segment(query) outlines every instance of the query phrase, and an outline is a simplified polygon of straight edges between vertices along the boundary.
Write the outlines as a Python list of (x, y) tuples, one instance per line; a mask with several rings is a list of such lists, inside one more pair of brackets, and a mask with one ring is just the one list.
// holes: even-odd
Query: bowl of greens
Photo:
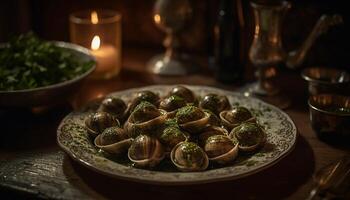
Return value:
[(68, 100), (79, 88), (83, 80), (94, 71), (96, 67), (94, 58), (86, 48), (70, 43), (58, 41), (46, 41), (40, 39), (32, 33), (16, 36), (7, 43), (0, 45), (0, 107), (30, 107), (54, 105)]

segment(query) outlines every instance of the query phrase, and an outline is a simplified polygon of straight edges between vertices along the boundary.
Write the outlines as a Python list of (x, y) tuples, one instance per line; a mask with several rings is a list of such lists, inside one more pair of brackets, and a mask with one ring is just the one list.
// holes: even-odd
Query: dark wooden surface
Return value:
[[(18, 198), (83, 199), (118, 199), (125, 197), (133, 199), (215, 199), (222, 197), (233, 199), (304, 199), (312, 186), (312, 175), (320, 168), (350, 153), (350, 147), (331, 145), (321, 141), (317, 138), (310, 125), (308, 113), (306, 86), (297, 72), (285, 72), (281, 77), (281, 84), (292, 101), (292, 106), (285, 110), (295, 122), (299, 133), (295, 148), (290, 154), (275, 165), (256, 174), (238, 180), (191, 186), (163, 186), (149, 185), (118, 180), (101, 175), (86, 168), (75, 162), (62, 152), (56, 143), (56, 129), (61, 119), (73, 109), (69, 104), (62, 105), (49, 109), (37, 109), (33, 112), (29, 110), (12, 110), (0, 111), (1, 134), (0, 147), (0, 184), (1, 200), (4, 196), (9, 199)], [(124, 53), (124, 68), (120, 76), (108, 81), (87, 81), (71, 104), (75, 108), (94, 98), (102, 96), (113, 91), (153, 84), (185, 84), (208, 85), (237, 91), (238, 85), (224, 85), (217, 82), (209, 71), (184, 77), (160, 77), (144, 74), (144, 64), (154, 52), (134, 50), (129, 50)]]

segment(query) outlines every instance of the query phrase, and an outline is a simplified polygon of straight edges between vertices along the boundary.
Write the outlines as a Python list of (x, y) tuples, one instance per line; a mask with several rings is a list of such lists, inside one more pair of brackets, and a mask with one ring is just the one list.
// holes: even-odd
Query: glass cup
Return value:
[(96, 59), (97, 63), (96, 71), (90, 76), (95, 79), (109, 79), (119, 74), (121, 67), (121, 55), (122, 51), (121, 46), (121, 36), (122, 38), (121, 21), (122, 17), (120, 13), (110, 10), (88, 10), (84, 11), (80, 11), (72, 13), (69, 18), (70, 24), (70, 39), (73, 43), (89, 48)]

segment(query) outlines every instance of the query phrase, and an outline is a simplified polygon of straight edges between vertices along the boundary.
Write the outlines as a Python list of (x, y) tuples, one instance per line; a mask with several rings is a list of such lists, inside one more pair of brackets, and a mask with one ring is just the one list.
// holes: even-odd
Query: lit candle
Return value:
[(89, 49), (92, 56), (94, 56), (96, 60), (96, 68), (94, 73), (89, 77), (93, 79), (109, 79), (118, 75), (122, 67), (121, 62), (122, 57), (121, 34), (122, 31), (121, 26), (121, 14), (117, 12), (109, 10), (101, 10), (99, 11), (80, 11), (70, 15), (70, 36), (73, 43), (79, 44)]
[(117, 60), (118, 56), (117, 51), (115, 47), (107, 44), (101, 45), (101, 41), (99, 36), (95, 35), (92, 40), (91, 45), (92, 53), (96, 59), (97, 63), (96, 73), (106, 73), (111, 72), (116, 70), (117, 64)]
[(91, 14), (91, 23), (93, 24), (97, 24), (99, 20), (98, 21), (98, 16), (96, 11), (93, 11)]

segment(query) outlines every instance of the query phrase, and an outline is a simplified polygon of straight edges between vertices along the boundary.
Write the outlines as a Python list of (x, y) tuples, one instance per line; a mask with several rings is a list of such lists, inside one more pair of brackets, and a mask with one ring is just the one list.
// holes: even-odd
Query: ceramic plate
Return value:
[[(259, 121), (265, 127), (267, 134), (267, 143), (258, 153), (248, 156), (238, 156), (237, 160), (231, 165), (225, 167), (209, 169), (202, 172), (176, 172), (154, 171), (136, 168), (121, 164), (106, 158), (93, 144), (84, 127), (84, 121), (86, 117), (94, 111), (93, 106), (80, 111), (73, 112), (64, 118), (58, 128), (57, 135), (58, 144), (70, 157), (91, 169), (106, 175), (128, 180), (158, 184), (193, 184), (235, 179), (249, 175), (271, 166), (289, 153), (293, 148), (296, 142), (297, 132), (295, 125), (288, 115), (276, 107), (254, 98), (241, 96), (241, 94), (210, 87), (200, 86), (186, 86), (200, 96), (210, 93), (222, 94), (227, 96), (232, 105), (240, 105), (249, 108)], [(130, 100), (133, 93), (143, 90), (150, 90), (158, 93), (162, 96), (168, 93), (173, 86), (165, 85), (157, 85), (116, 92), (109, 95), (119, 97), (126, 101)]]

